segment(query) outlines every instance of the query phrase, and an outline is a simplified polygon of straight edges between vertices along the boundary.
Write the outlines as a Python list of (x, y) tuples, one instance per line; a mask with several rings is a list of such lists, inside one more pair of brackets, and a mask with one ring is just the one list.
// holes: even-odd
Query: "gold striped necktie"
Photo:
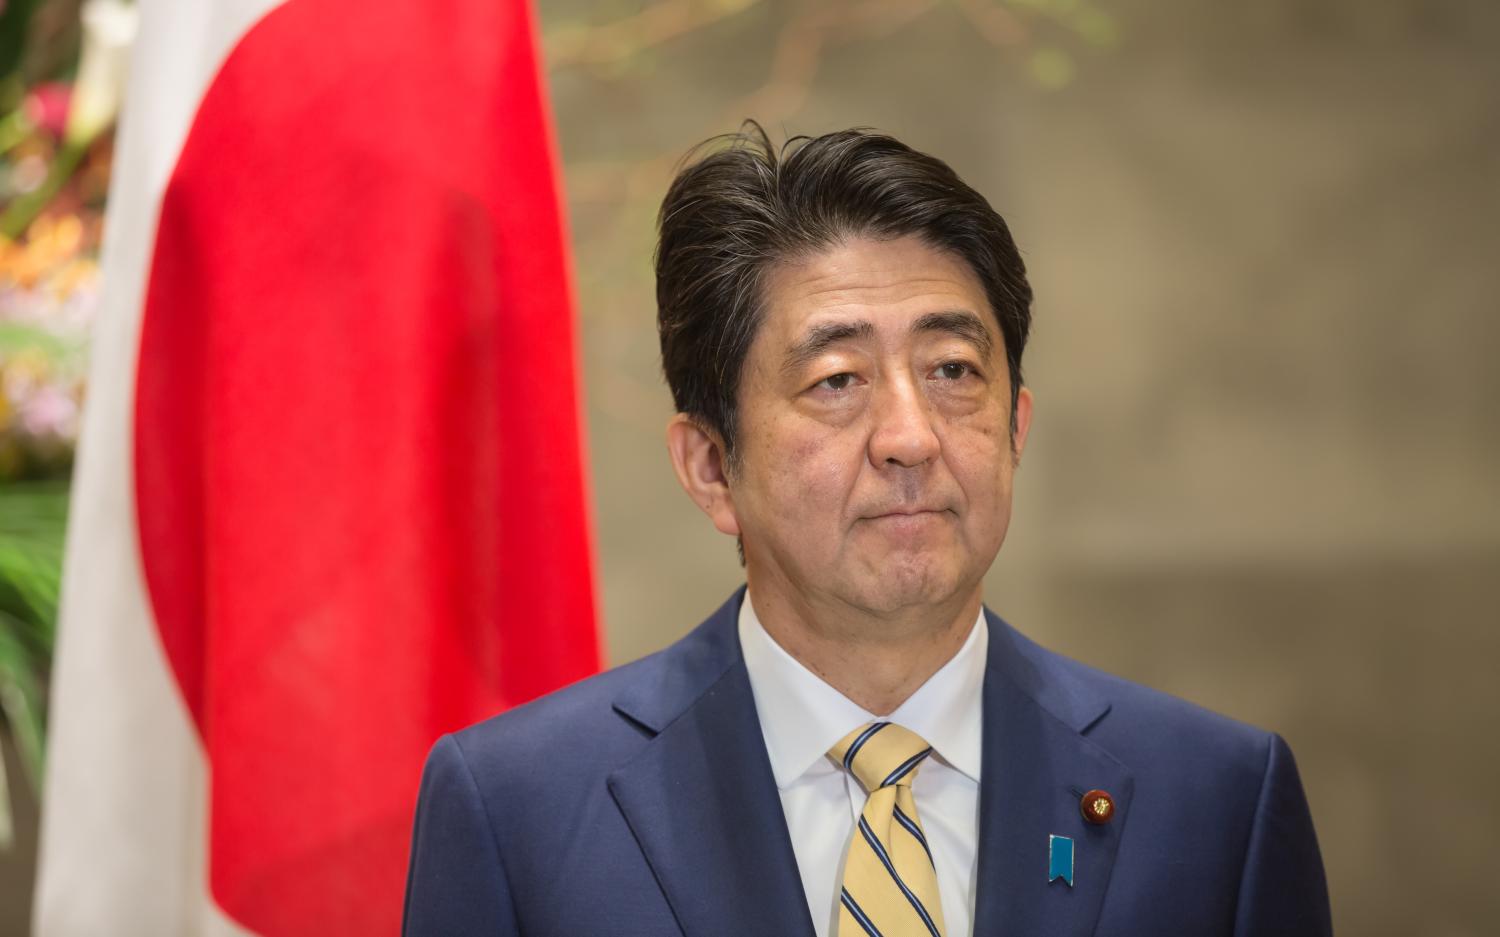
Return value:
[(838, 937), (944, 937), (944, 927), (933, 859), (918, 817), (910, 784), (931, 749), (920, 736), (891, 722), (874, 722), (853, 731), (830, 750), (829, 755), (858, 779), (868, 796), (849, 846), (840, 898)]

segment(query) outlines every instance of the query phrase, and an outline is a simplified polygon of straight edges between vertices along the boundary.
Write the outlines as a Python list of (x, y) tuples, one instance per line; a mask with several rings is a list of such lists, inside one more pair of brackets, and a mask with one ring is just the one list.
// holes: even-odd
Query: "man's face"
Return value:
[(883, 241), (852, 239), (799, 262), (772, 269), (765, 285), (765, 317), (748, 355), (739, 393), (739, 466), (728, 479), (727, 510), (743, 539), (752, 587), (784, 590), (811, 605), (840, 604), (874, 614), (892, 614), (976, 594), (1008, 528), (1016, 456), (1023, 445), (1030, 412), (1029, 392), (1022, 389), (1013, 452), (1009, 377), (1001, 334), (979, 281), (965, 262), (912, 237)]

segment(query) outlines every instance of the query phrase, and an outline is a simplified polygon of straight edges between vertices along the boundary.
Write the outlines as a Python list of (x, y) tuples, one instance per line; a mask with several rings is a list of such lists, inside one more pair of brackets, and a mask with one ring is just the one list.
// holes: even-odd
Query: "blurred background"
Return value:
[[(661, 441), (671, 402), (658, 373), (651, 260), (656, 205), (686, 148), (754, 116), (777, 138), (859, 125), (879, 128), (947, 160), (1006, 216), (1028, 262), (1038, 301), (1026, 372), (1038, 404), (1009, 539), (986, 585), (989, 604), (1032, 637), (1082, 660), (1284, 734), (1297, 754), (1321, 839), (1340, 934), (1464, 937), (1494, 933), (1500, 902), (1494, 860), (1500, 825), (1500, 610), (1500, 367), (1500, 7), (1486, 0), (1275, 0), (1233, 5), (1171, 0), (878, 0), (840, 2), (542, 0), (538, 3), (570, 215), (580, 315), (602, 616), (610, 661), (630, 661), (683, 635), (741, 581), (732, 542), (716, 534), (675, 486)], [(0, 934), (25, 934), (36, 849), (36, 794), (69, 470), (77, 432), (110, 153), (110, 106), (71, 107), (88, 84), (78, 65), (88, 37), (77, 0), (13, 0), (0, 8), (0, 684), (5, 770), (0, 825)]]

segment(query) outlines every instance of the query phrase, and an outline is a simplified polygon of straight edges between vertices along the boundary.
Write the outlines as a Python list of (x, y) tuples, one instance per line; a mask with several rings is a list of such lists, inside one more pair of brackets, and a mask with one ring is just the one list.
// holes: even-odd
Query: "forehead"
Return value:
[(821, 324), (834, 321), (868, 321), (877, 333), (904, 329), (915, 318), (932, 312), (965, 311), (976, 313), (998, 344), (1000, 337), (982, 285), (966, 261), (910, 236), (887, 240), (851, 238), (795, 260), (777, 264), (768, 271), (764, 286), (764, 318), (760, 329), (762, 336), (778, 346)]

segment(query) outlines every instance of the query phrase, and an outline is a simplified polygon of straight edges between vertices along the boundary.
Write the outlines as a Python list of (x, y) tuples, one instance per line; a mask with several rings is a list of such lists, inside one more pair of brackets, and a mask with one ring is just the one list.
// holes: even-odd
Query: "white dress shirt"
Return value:
[(983, 611), (959, 652), (889, 716), (876, 717), (855, 704), (801, 664), (775, 642), (760, 623), (747, 592), (739, 613), (738, 631), (762, 731), (817, 937), (831, 937), (837, 932), (838, 900), (846, 851), (867, 796), (857, 781), (827, 757), (827, 751), (854, 728), (878, 720), (894, 722), (920, 735), (933, 747), (933, 755), (922, 764), (912, 786), (918, 814), (934, 859), (947, 937), (966, 937), (972, 933), (977, 857), (979, 788), (982, 738), (982, 688), (987, 656), (988, 631)]

